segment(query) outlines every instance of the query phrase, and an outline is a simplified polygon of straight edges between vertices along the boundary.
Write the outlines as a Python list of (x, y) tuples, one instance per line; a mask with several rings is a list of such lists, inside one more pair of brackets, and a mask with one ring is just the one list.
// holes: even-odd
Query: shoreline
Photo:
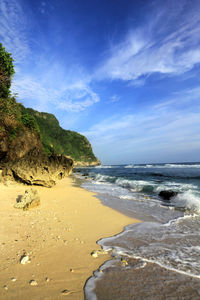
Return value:
[[(16, 183), (8, 186), (0, 185), (0, 200), (1, 206), (0, 231), (1, 271), (0, 273), (1, 293), (4, 299), (26, 299), (29, 297), (32, 299), (59, 299), (63, 296), (62, 291), (66, 290), (70, 291), (67, 295), (68, 299), (84, 299), (84, 286), (88, 278), (92, 276), (94, 271), (100, 267), (103, 263), (111, 258), (109, 254), (99, 255), (96, 259), (90, 255), (92, 251), (101, 249), (97, 242), (99, 239), (109, 237), (117, 234), (121, 232), (125, 226), (135, 223), (140, 221), (127, 216), (109, 207), (103, 205), (95, 193), (90, 192), (81, 187), (77, 186), (72, 176), (60, 180), (56, 186), (50, 189), (45, 187), (20, 185)], [(24, 191), (31, 188), (36, 189), (40, 195), (41, 205), (28, 211), (22, 211), (13, 207), (16, 201), (17, 196), (22, 195)], [(21, 265), (19, 259), (25, 253), (29, 255), (31, 262), (25, 265)], [(29, 280), (37, 280), (37, 286), (30, 286)], [(14, 277), (16, 281), (12, 280)]]

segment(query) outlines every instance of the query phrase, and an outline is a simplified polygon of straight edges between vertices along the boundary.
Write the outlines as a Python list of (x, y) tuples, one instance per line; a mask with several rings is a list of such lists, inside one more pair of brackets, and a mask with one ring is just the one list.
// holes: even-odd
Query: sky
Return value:
[(200, 161), (200, 0), (190, 0), (77, 0), (0, 0), (0, 41), (13, 56), (15, 67), (15, 74), (12, 84), (12, 92), (24, 106), (55, 114), (63, 128), (73, 130), (85, 135), (91, 143), (95, 154), (104, 164), (154, 163), (171, 162), (191, 162)]

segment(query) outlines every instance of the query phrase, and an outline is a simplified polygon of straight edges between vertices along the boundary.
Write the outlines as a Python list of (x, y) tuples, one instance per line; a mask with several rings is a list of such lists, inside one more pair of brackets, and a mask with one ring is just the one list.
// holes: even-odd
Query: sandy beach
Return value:
[[(101, 249), (95, 242), (101, 238), (111, 236), (116, 234), (122, 231), (124, 226), (139, 221), (128, 217), (108, 207), (102, 205), (93, 193), (87, 191), (75, 185), (73, 177), (69, 177), (62, 180), (54, 187), (50, 189), (42, 187), (33, 187), (38, 191), (41, 201), (41, 205), (28, 211), (24, 211), (13, 207), (18, 196), (24, 194), (24, 191), (32, 187), (16, 184), (12, 184), (8, 186), (0, 185), (0, 203), (1, 207), (0, 218), (0, 251), (1, 255), (0, 268), (0, 294), (3, 299), (59, 299), (63, 297), (70, 299), (84, 299), (83, 287), (86, 281), (103, 262), (110, 258), (108, 254), (99, 255), (97, 258), (91, 257), (91, 251)], [(29, 256), (30, 262), (23, 265), (19, 262), (22, 255), (25, 254)], [(38, 285), (30, 285), (30, 280), (35, 280)], [(69, 291), (63, 294), (64, 289)]]

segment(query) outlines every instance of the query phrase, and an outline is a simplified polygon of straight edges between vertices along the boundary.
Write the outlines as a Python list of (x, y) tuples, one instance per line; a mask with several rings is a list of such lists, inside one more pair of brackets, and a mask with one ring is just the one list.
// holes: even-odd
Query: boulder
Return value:
[(38, 194), (37, 190), (31, 189), (30, 190), (26, 190), (24, 195), (20, 195), (17, 199), (17, 203), (13, 206), (16, 208), (23, 209), (23, 210), (27, 210), (35, 207), (39, 205), (40, 205), (40, 198)]
[(5, 164), (2, 171), (2, 180), (3, 182), (15, 180), (16, 181), (30, 185), (38, 185), (47, 187), (51, 187), (55, 185), (58, 180), (63, 178), (71, 173), (73, 168), (73, 160), (62, 155), (53, 154), (50, 156), (48, 156), (42, 151), (38, 148), (34, 148), (21, 158), (10, 162)]
[(161, 199), (165, 201), (170, 201), (171, 198), (176, 196), (176, 195), (179, 193), (171, 190), (164, 190), (159, 192), (159, 197), (163, 198)]

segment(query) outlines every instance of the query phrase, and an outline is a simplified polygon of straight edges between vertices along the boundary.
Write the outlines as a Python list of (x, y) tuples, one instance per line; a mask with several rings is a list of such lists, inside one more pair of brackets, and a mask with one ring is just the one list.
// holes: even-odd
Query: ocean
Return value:
[(87, 179), (81, 184), (84, 188), (97, 193), (103, 204), (113, 208), (127, 215), (141, 220), (143, 222), (126, 226), (123, 232), (113, 237), (103, 239), (98, 242), (104, 250), (110, 251), (113, 258), (94, 272), (94, 276), (89, 279), (85, 286), (85, 300), (138, 299), (200, 299), (200, 163), (174, 163), (172, 164), (153, 164), (102, 166), (98, 167), (77, 169), (76, 176)]

